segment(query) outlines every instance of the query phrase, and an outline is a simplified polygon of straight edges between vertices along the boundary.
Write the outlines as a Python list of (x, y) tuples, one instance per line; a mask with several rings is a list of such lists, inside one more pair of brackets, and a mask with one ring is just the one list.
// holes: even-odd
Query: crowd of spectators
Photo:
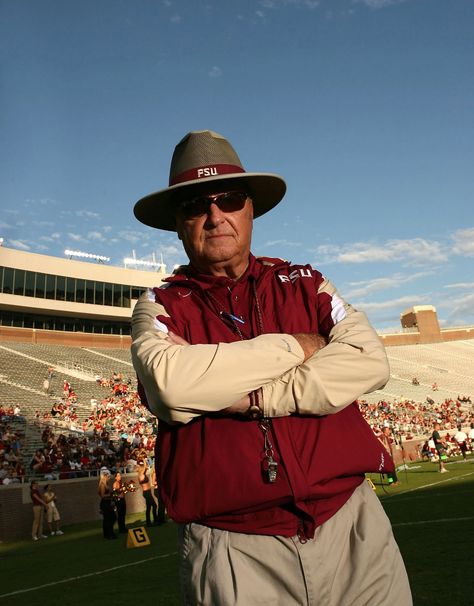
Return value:
[(19, 406), (5, 408), (0, 405), (0, 484), (9, 485), (7, 484), (22, 482), (25, 476), (25, 471), (23, 459), (23, 449), (25, 433), (25, 420), (20, 411)]
[(43, 447), (36, 454), (42, 457), (41, 464), (34, 470), (51, 479), (56, 478), (60, 479), (90, 475), (96, 475), (102, 467), (129, 472), (134, 470), (139, 459), (152, 459), (154, 450), (156, 431), (156, 421), (141, 403), (136, 388), (131, 379), (125, 381), (121, 372), (114, 372), (109, 379), (97, 375), (95, 383), (108, 392), (101, 400), (91, 398), (89, 414), (81, 420), (77, 413), (77, 396), (69, 383), (64, 382), (63, 398), (54, 404), (50, 412), (38, 417), (44, 427), (42, 434)]
[(471, 407), (466, 406), (466, 402), (458, 399), (446, 399), (440, 403), (426, 401), (422, 403), (406, 399), (391, 402), (383, 400), (373, 404), (363, 400), (359, 400), (359, 406), (364, 417), (376, 434), (381, 433), (385, 425), (391, 427), (394, 433), (406, 440), (410, 440), (416, 437), (425, 436), (432, 432), (434, 422), (439, 422), (442, 430), (454, 430), (459, 424), (468, 425), (474, 421), (474, 412)]
[[(130, 379), (124, 380), (122, 372), (114, 372), (109, 379), (97, 376), (96, 383), (106, 392), (102, 399), (92, 398), (87, 407), (79, 403), (77, 395), (69, 382), (64, 381), (62, 397), (54, 400), (50, 410), (42, 413), (37, 409), (33, 418), (41, 434), (42, 445), (26, 463), (26, 474), (20, 445), (24, 437), (24, 430), (21, 435), (12, 431), (8, 421), (14, 417), (13, 410), (0, 408), (1, 430), (0, 455), (0, 484), (21, 481), (27, 476), (35, 476), (47, 479), (61, 479), (97, 475), (101, 467), (129, 472), (134, 470), (138, 460), (152, 460), (156, 436), (156, 420), (141, 403), (134, 382)], [(87, 414), (79, 414), (87, 409)]]
[[(26, 477), (35, 476), (47, 479), (61, 479), (97, 475), (102, 467), (123, 472), (133, 472), (139, 460), (152, 462), (157, 428), (157, 421), (140, 402), (135, 381), (129, 378), (125, 379), (122, 373), (114, 371), (109, 378), (96, 375), (96, 384), (106, 392), (102, 398), (91, 398), (88, 404), (80, 403), (78, 396), (69, 382), (64, 380), (61, 398), (55, 398), (50, 409), (45, 412), (35, 411), (34, 420), (41, 432), (42, 445), (28, 461), (24, 461), (25, 420), (18, 405), (6, 408), (0, 406), (0, 485), (23, 481)], [(440, 422), (442, 430), (448, 431), (446, 438), (450, 445), (449, 454), (459, 454), (453, 432), (458, 425), (474, 427), (474, 415), (470, 396), (460, 396), (436, 404), (429, 395), (423, 403), (405, 399), (392, 401), (383, 400), (373, 404), (359, 399), (359, 406), (364, 417), (378, 437), (387, 426), (398, 439), (407, 440), (424, 437), (427, 442), (420, 449), (420, 456), (432, 459), (433, 454), (428, 443), (434, 422)]]

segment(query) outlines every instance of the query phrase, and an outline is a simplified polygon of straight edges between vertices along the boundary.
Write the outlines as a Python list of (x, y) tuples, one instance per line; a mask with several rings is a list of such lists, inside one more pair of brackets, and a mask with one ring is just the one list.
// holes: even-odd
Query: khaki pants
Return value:
[(32, 533), (32, 537), (40, 537), (43, 533), (43, 506), (39, 505), (33, 505), (33, 520)]
[(411, 606), (412, 600), (406, 571), (388, 519), (372, 488), (364, 481), (336, 515), (316, 530), (315, 538), (303, 544), (295, 537), (252, 535), (223, 531), (193, 523), (180, 526), (180, 569), (183, 603), (188, 606)]

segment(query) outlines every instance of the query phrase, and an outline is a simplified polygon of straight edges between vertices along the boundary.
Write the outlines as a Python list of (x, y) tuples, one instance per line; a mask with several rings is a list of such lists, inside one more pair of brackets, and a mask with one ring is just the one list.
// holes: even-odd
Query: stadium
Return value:
[[(61, 510), (61, 522), (65, 527), (93, 523), (98, 527), (100, 516), (97, 505), (97, 476), (101, 466), (121, 470), (127, 479), (136, 479), (136, 459), (145, 457), (152, 461), (157, 422), (140, 403), (130, 356), (130, 317), (137, 299), (147, 288), (158, 286), (167, 275), (165, 266), (158, 262), (144, 271), (136, 260), (130, 259), (127, 267), (110, 267), (105, 258), (67, 250), (63, 259), (16, 250), (0, 246), (0, 421), (2, 434), (0, 504), (0, 536), (3, 544), (29, 539), (31, 529), (31, 507), (29, 483), (32, 479), (53, 484)], [(441, 422), (443, 435), (452, 442), (452, 467), (461, 454), (452, 440), (458, 424), (468, 434), (474, 419), (472, 400), (474, 385), (472, 366), (474, 355), (474, 327), (440, 328), (435, 307), (413, 306), (400, 314), (400, 331), (379, 335), (386, 348), (391, 367), (391, 378), (383, 390), (361, 397), (359, 404), (366, 419), (377, 435), (386, 426), (391, 426), (395, 438), (393, 455), (402, 477), (428, 453), (421, 452), (437, 420)], [(127, 513), (132, 519), (142, 521), (144, 506), (141, 491), (127, 493)], [(387, 491), (382, 481), (372, 477), (378, 488)], [(171, 535), (170, 523), (164, 532)]]

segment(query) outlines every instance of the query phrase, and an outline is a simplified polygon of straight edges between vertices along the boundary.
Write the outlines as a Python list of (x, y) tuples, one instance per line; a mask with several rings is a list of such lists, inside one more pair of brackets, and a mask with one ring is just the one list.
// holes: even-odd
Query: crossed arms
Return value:
[[(265, 416), (275, 417), (293, 414), (316, 415), (332, 414), (345, 407), (363, 394), (381, 388), (388, 381), (389, 369), (384, 347), (364, 314), (343, 302), (344, 312), (330, 331), (326, 342), (320, 335), (264, 334), (249, 340), (230, 343), (189, 345), (170, 334), (165, 325), (156, 321), (157, 315), (166, 316), (166, 310), (146, 293), (137, 301), (132, 320), (132, 358), (136, 372), (146, 392), (149, 407), (159, 418), (169, 423), (186, 423), (200, 415), (225, 411), (236, 412), (236, 403), (244, 401), (250, 392), (261, 389), (261, 404)], [(323, 286), (327, 292), (336, 293), (334, 288), (327, 280)]]

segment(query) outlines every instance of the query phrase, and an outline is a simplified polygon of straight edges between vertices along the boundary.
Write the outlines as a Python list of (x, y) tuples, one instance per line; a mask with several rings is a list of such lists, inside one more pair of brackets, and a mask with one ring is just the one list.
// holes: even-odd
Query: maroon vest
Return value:
[[(334, 515), (363, 480), (365, 472), (391, 471), (394, 465), (359, 411), (357, 404), (353, 403), (337, 414), (325, 416), (292, 416), (271, 419), (271, 432), (278, 468), (276, 483), (268, 483), (263, 468), (263, 433), (257, 421), (235, 416), (205, 415), (185, 425), (169, 425), (160, 420), (156, 449), (157, 473), (163, 497), (170, 516), (179, 523), (194, 521), (213, 527), (247, 533), (313, 537), (315, 528)], [(256, 259), (251, 256), (249, 268), (237, 284), (224, 278), (213, 279), (183, 274), (169, 278), (167, 287), (155, 289), (156, 299), (167, 310), (169, 317), (159, 316), (159, 320), (192, 344), (232, 342), (240, 338), (233, 327), (219, 317), (215, 304), (205, 293), (208, 288), (223, 301), (232, 284), (232, 296), (239, 301), (245, 300), (248, 317), (243, 331), (246, 337), (256, 336), (261, 329), (256, 307), (260, 307), (264, 333), (317, 333), (328, 335), (333, 325), (331, 317), (331, 298), (328, 294), (317, 295), (317, 289), (324, 278), (310, 266), (294, 266), (276, 259)], [(256, 287), (258, 305), (253, 294), (252, 280)]]

